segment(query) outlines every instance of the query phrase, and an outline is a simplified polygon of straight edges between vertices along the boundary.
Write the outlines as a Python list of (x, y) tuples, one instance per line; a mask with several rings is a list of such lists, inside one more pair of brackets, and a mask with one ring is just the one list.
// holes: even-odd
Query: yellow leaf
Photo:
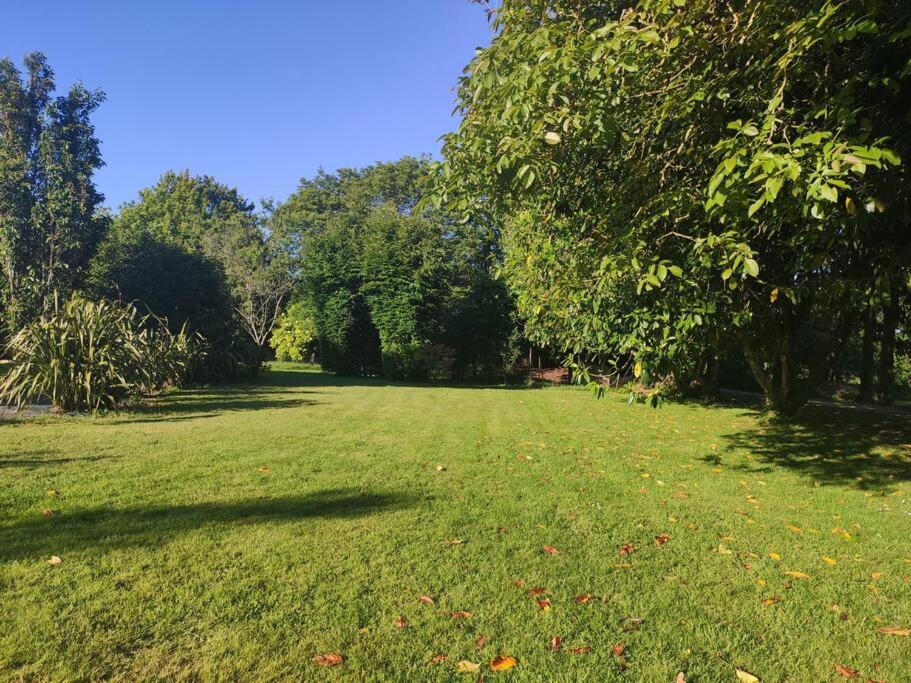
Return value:
[(512, 668), (517, 665), (517, 661), (514, 657), (506, 655), (500, 655), (491, 660), (490, 667), (492, 671), (504, 671)]
[(779, 290), (778, 288), (774, 288), (771, 293), (770, 296), (770, 302), (774, 304), (777, 300), (779, 294)]
[(642, 366), (641, 362), (637, 362), (634, 368), (634, 375), (637, 379), (641, 377), (642, 371)]
[(838, 562), (833, 558), (826, 556), (824, 556), (820, 559), (831, 566), (835, 566)]
[(772, 552), (768, 553), (768, 556), (775, 561), (780, 561), (781, 559), (781, 555), (775, 552)]
[(456, 665), (456, 671), (460, 673), (468, 673), (477, 671), (481, 666), (468, 660), (460, 660)]
[(799, 571), (787, 571), (783, 574), (799, 579), (811, 579), (811, 576), (803, 572)]
[(884, 635), (891, 635), (895, 636), (906, 637), (911, 636), (911, 629), (907, 628), (891, 627), (885, 627), (883, 628), (879, 628), (877, 632)]
[(740, 669), (736, 669), (736, 675), (738, 680), (742, 683), (760, 683), (760, 679), (754, 675), (744, 670)]
[(802, 533), (802, 529), (801, 528), (794, 525), (789, 524), (785, 526), (787, 527), (786, 528), (796, 533)]
[(47, 559), (48, 564), (53, 565), (58, 565), (62, 563), (62, 559), (58, 556), (52, 556), (48, 561)]

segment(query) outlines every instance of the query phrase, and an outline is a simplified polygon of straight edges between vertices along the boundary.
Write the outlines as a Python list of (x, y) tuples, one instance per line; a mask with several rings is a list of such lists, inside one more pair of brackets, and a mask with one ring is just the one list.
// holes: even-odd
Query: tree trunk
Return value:
[(896, 330), (898, 318), (898, 283), (893, 281), (891, 290), (890, 301), (884, 312), (882, 333), (881, 338), (879, 379), (881, 403), (887, 406), (894, 406), (895, 396), (895, 387), (894, 364)]
[(862, 359), (860, 371), (860, 388), (857, 401), (867, 403), (873, 402), (874, 337), (875, 333), (875, 315), (872, 309), (868, 308), (864, 315), (863, 326)]

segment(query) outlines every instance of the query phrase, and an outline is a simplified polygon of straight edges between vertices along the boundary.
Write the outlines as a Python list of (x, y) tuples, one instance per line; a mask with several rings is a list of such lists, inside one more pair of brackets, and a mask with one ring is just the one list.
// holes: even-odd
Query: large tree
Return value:
[(55, 290), (67, 293), (80, 284), (85, 268), (109, 225), (108, 215), (98, 211), (104, 198), (94, 186), (93, 174), (103, 163), (91, 116), (104, 99), (104, 94), (76, 84), (64, 95), (54, 96), (54, 75), (43, 54), (31, 53), (24, 60), (24, 74), (8, 59), (0, 59), (0, 259), (3, 326), (7, 332), (16, 329), (40, 311)]
[(504, 0), (492, 14), (497, 37), (471, 61), (459, 86), (460, 129), (445, 139), (444, 160), (436, 172), (437, 198), (448, 207), (502, 226), (507, 250), (506, 270), (533, 339), (560, 347), (582, 372), (607, 365), (651, 379), (671, 377), (678, 387), (697, 379), (726, 346), (740, 349), (773, 407), (786, 413), (797, 409), (837, 362), (864, 306), (907, 295), (909, 187), (899, 165), (908, 143), (910, 6), (900, 0), (795, 3), (789, 0), (638, 0)]

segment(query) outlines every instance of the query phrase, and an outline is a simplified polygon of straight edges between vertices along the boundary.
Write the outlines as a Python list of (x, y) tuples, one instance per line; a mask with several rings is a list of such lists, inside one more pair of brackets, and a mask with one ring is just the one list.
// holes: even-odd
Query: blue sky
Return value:
[(164, 170), (186, 168), (238, 187), (248, 199), (285, 198), (304, 176), (312, 176), (320, 165), (330, 170), (397, 158), (405, 154), (439, 153), (438, 136), (455, 127), (453, 86), (475, 48), (489, 43), (490, 32), (483, 9), (463, 0), (61, 0), (14, 0), (5, 4), (0, 31), (0, 56), (12, 57), (18, 65), (28, 51), (44, 51), (56, 73), (58, 90), (80, 79), (89, 87), (104, 89), (108, 99), (94, 118), (106, 165), (97, 175), (97, 183), (112, 208), (135, 197), (139, 189), (154, 183)]

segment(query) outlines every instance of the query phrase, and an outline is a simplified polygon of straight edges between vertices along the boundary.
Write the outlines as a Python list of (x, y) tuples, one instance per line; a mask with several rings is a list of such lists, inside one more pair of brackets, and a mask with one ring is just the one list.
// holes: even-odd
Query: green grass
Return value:
[[(461, 658), (484, 664), (499, 653), (518, 657), (516, 669), (486, 679), (671, 681), (682, 670), (690, 681), (733, 681), (738, 666), (768, 681), (835, 681), (835, 662), (858, 669), (864, 678), (907, 682), (911, 668), (911, 638), (876, 633), (884, 626), (911, 628), (911, 427), (909, 419), (849, 411), (809, 413), (794, 427), (765, 426), (750, 408), (680, 404), (653, 411), (612, 394), (599, 401), (577, 387), (539, 389), (407, 386), (337, 378), (278, 363), (256, 384), (169, 394), (147, 409), (104, 417), (50, 417), (0, 425), (0, 677), (33, 679), (476, 680), (454, 670)], [(335, 669), (319, 668), (311, 658), (333, 651), (346, 657)], [(543, 612), (527, 590), (544, 586), (553, 608)], [(610, 649), (624, 643), (626, 671)], [(473, 612), (467, 620), (448, 617), (455, 609)], [(550, 651), (554, 635), (562, 636), (562, 650)], [(624, 558), (617, 550), (628, 542), (635, 551)], [(419, 603), (422, 593), (434, 596), (435, 606)], [(595, 596), (588, 604), (576, 604), (580, 593)], [(658, 534), (671, 536), (665, 546), (654, 545)], [(410, 626), (396, 629), (398, 615)]]

